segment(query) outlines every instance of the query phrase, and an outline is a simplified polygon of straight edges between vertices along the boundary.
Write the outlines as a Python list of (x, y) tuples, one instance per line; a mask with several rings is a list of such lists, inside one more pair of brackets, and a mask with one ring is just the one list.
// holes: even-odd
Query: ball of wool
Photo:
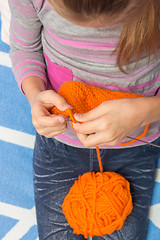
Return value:
[(103, 236), (106, 234), (110, 234), (116, 230), (121, 229), (126, 218), (131, 212), (133, 207), (132, 202), (132, 198), (130, 192), (130, 185), (128, 181), (120, 175), (114, 172), (107, 172), (99, 173), (89, 172), (79, 176), (78, 180), (75, 181), (68, 194), (65, 198), (62, 206), (63, 212), (70, 226), (72, 227), (75, 234), (82, 234), (86, 238), (89, 236)]

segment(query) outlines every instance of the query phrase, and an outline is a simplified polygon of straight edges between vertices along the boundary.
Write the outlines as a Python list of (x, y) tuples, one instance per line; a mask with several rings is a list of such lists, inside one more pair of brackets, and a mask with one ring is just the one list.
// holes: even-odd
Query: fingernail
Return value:
[(58, 118), (60, 123), (64, 123), (65, 121), (66, 120), (62, 117), (60, 117)]
[(68, 110), (66, 109), (72, 108), (71, 105), (67, 104), (65, 105), (63, 105), (63, 111)]
[(77, 121), (80, 121), (81, 119), (81, 114), (77, 113), (75, 113), (74, 116)]

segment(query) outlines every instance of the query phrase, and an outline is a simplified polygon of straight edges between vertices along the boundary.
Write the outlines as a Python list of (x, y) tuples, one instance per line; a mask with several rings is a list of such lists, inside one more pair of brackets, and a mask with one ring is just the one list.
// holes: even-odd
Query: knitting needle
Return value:
[(143, 143), (148, 144), (155, 147), (160, 148), (160, 146), (146, 141), (139, 139), (129, 136), (127, 136), (127, 138), (138, 141)]
[(68, 121), (74, 123), (80, 123), (78, 121), (72, 122), (74, 121), (68, 118), (65, 119)]
[[(137, 141), (150, 145), (155, 147), (160, 148), (160, 146), (146, 141), (139, 139), (129, 136), (127, 136), (127, 138)], [(65, 119), (68, 121), (73, 122), (71, 119)], [(78, 123), (80, 122), (76, 122), (74, 123)]]

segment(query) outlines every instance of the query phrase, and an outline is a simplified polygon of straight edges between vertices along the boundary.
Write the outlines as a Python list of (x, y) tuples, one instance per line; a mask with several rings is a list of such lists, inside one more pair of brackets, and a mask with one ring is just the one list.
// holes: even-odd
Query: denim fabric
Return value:
[[(39, 236), (39, 240), (84, 240), (84, 236), (74, 234), (63, 214), (61, 207), (64, 199), (72, 185), (79, 175), (89, 171), (99, 171), (96, 149), (85, 149), (72, 147), (59, 142), (53, 138), (49, 139), (37, 134), (34, 152), (33, 166), (34, 170), (34, 183), (36, 208)], [(148, 212), (151, 200), (152, 192), (154, 184), (155, 172), (156, 164), (160, 154), (160, 149), (147, 145), (123, 149), (102, 149), (100, 150), (104, 171), (113, 171), (118, 173), (125, 177), (131, 184), (131, 192), (133, 200), (133, 211), (128, 217), (123, 226), (122, 229), (104, 237), (93, 237), (93, 240), (145, 240), (147, 231), (148, 217)], [(155, 141), (156, 144), (160, 144), (160, 138)]]

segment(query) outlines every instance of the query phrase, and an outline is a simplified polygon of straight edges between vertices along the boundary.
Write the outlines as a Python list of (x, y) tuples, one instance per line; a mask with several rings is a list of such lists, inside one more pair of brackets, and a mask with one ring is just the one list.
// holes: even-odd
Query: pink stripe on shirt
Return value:
[[(21, 45), (26, 46), (32, 46), (33, 44), (34, 43), (27, 44), (21, 41), (14, 36), (12, 32), (11, 31), (11, 35), (13, 39)], [(30, 49), (30, 48), (27, 49), (26, 47), (25, 50), (37, 49), (36, 48), (38, 47), (39, 43), (38, 44)]]
[(94, 49), (112, 49), (116, 48), (116, 45), (108, 44), (101, 44), (86, 42), (77, 41), (69, 40), (58, 37), (51, 32), (48, 28), (46, 28), (50, 35), (56, 40), (64, 44), (69, 45), (73, 47), (82, 48), (91, 49), (89, 48)]
[(44, 81), (46, 86), (47, 86), (47, 78), (44, 77), (44, 75), (41, 75), (35, 72), (32, 72), (28, 73), (22, 76), (22, 77), (18, 84), (19, 88), (24, 95), (24, 93), (22, 89), (22, 83), (25, 78), (29, 77), (34, 76), (38, 77)]
[[(79, 77), (74, 76), (75, 79), (82, 81), (88, 84), (103, 88), (107, 88), (108, 89), (117, 91), (128, 92), (132, 90), (136, 90), (146, 88), (158, 81), (160, 81), (160, 75), (147, 82), (148, 83), (144, 82), (146, 83), (137, 84), (136, 86), (126, 87), (114, 85), (108, 85), (101, 83), (96, 83), (93, 81), (80, 79)], [(147, 95), (154, 94), (156, 90), (156, 88), (145, 92), (143, 92), (143, 95)]]
[(25, 65), (32, 65), (30, 64), (34, 65), (39, 66), (44, 69), (45, 69), (45, 66), (41, 63), (37, 61), (31, 60), (28, 60), (24, 61), (20, 63), (15, 67), (14, 71), (16, 72), (17, 70)]
[(41, 70), (34, 67), (27, 67), (29, 68), (25, 68), (20, 71), (17, 75), (18, 79), (20, 76), (20, 75), (24, 73), (25, 72), (31, 71), (29, 72), (31, 72), (39, 70), (37, 71), (43, 74), (44, 74), (44, 71)]
[(27, 7), (35, 11), (36, 12), (35, 8), (30, 6)]

